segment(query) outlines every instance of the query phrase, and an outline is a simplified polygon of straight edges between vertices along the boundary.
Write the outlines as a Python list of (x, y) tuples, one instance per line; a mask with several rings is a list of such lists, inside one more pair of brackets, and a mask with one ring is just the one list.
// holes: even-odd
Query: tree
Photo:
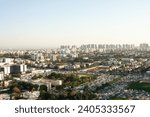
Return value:
[(13, 90), (13, 94), (12, 92), (11, 98), (14, 97), (14, 99), (19, 99), (21, 94), (21, 90), (17, 87), (14, 87)]
[(44, 90), (41, 90), (40, 92), (39, 99), (42, 100), (48, 100), (49, 98), (49, 93)]
[(47, 93), (47, 86), (45, 85), (40, 85), (40, 91), (46, 91)]

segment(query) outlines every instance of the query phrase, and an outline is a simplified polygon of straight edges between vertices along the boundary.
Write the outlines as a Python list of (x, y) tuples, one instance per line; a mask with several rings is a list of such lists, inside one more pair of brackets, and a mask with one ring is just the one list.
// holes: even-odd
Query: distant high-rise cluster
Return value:
[(96, 49), (131, 49), (135, 48), (135, 45), (133, 44), (126, 44), (120, 45), (122, 44), (115, 44), (117, 45), (113, 44), (89, 44), (85, 45), (81, 45), (81, 48)]
[[(145, 43), (143, 43), (138, 46), (133, 45), (135, 44), (84, 44), (79, 47), (81, 49), (93, 49), (97, 50), (102, 49), (106, 50), (108, 49), (111, 50), (109, 49), (116, 50), (120, 50), (118, 49), (124, 50), (122, 49), (129, 50), (135, 49), (142, 50), (146, 50), (150, 49), (150, 48), (149, 44)], [(61, 44), (60, 49), (68, 49), (75, 48), (78, 46), (73, 45), (75, 46), (64, 45), (62, 45)]]
[(61, 45), (60, 48), (63, 49), (70, 49), (77, 48), (77, 46), (75, 45), (69, 46), (71, 45)]
[(146, 50), (150, 47), (149, 46), (147, 43), (144, 43), (140, 44), (140, 49), (145, 50)]

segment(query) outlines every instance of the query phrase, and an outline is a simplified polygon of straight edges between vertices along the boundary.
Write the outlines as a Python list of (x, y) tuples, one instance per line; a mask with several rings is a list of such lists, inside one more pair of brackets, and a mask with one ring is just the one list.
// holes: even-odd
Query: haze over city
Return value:
[(150, 28), (150, 0), (127, 0), (123, 1), (117, 0), (83, 0), (59, 0), (55, 1), (49, 0), (27, 0), (23, 1), (17, 0), (0, 0), (0, 44), (1, 42), (0, 48), (6, 47), (5, 48), (44, 47), (58, 47), (61, 45), (78, 45), (91, 43), (114, 44), (131, 44), (150, 43), (150, 36), (149, 32)]
[[(0, 0), (0, 100), (150, 100), (150, 32), (150, 1), (146, 0)], [(83, 107), (83, 111), (89, 113), (90, 107), (93, 111), (91, 112), (97, 111), (97, 106)], [(129, 105), (125, 106), (121, 105), (116, 108), (123, 110), (127, 114)], [(17, 112), (21, 112), (22, 108), (18, 108)], [(107, 109), (111, 109), (107, 105)], [(116, 109), (113, 105), (112, 109)], [(104, 109), (99, 109), (103, 111)], [(120, 110), (118, 112), (120, 115)]]

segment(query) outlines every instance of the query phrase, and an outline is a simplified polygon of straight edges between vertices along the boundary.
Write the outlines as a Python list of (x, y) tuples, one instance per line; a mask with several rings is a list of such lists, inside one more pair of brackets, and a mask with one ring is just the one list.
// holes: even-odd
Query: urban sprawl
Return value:
[(143, 43), (137, 46), (133, 44), (85, 44), (78, 47), (74, 45), (62, 45), (56, 49), (0, 49), (0, 100), (149, 100), (150, 98), (150, 47), (147, 43)]

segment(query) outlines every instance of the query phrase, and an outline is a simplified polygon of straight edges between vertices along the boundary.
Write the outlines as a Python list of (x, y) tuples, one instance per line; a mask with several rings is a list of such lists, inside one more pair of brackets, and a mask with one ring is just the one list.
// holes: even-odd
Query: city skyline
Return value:
[(102, 1), (96, 0), (92, 1), (90, 0), (82, 1), (76, 0), (71, 1), (67, 0), (59, 0), (55, 1), (43, 0), (45, 1), (36, 0), (36, 2), (33, 0), (20, 1), (18, 0), (0, 0), (0, 16), (1, 14), (0, 23), (0, 38), (1, 44), (0, 48), (32, 48), (53, 47), (58, 47), (61, 45), (79, 45), (92, 43), (97, 44), (133, 44), (139, 45), (141, 43), (150, 43), (150, 37), (149, 33), (150, 27), (150, 13), (149, 15), (150, 10), (149, 5), (150, 5), (150, 1), (146, 0), (143, 1), (139, 0), (131, 0), (121, 1), (117, 0), (113, 1), (109, 0)]

